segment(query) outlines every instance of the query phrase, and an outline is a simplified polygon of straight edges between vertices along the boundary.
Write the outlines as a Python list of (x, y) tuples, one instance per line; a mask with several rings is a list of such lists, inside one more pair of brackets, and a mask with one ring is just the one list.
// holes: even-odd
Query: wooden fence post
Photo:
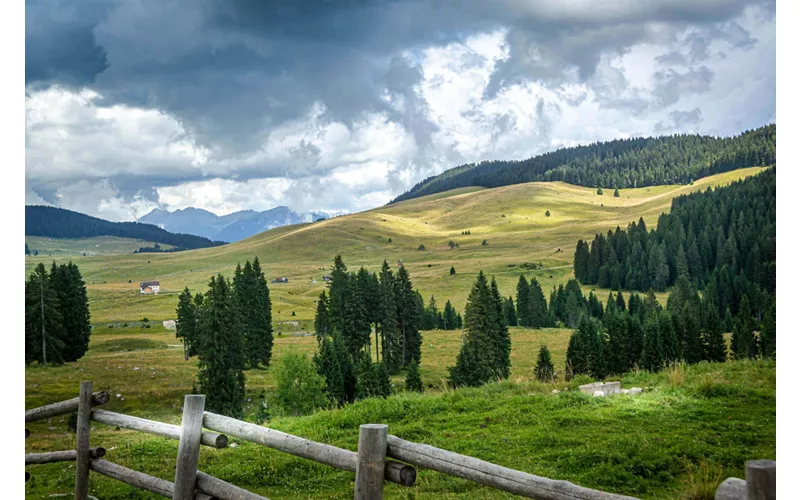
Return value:
[(77, 415), (76, 463), (76, 476), (74, 496), (74, 500), (87, 500), (88, 496), (89, 477), (90, 443), (90, 415), (92, 408), (92, 381), (82, 381), (80, 384), (79, 401)]
[(357, 457), (354, 500), (382, 500), (385, 468), (388, 431), (388, 426), (383, 424), (365, 424), (360, 426)]
[(182, 417), (180, 438), (176, 464), (175, 480), (172, 500), (193, 500), (195, 496), (195, 488), (201, 438), (205, 395), (186, 395), (185, 397)]
[(747, 500), (776, 500), (776, 462), (771, 460), (751, 460), (746, 463), (746, 469), (745, 473), (746, 477), (747, 495)]

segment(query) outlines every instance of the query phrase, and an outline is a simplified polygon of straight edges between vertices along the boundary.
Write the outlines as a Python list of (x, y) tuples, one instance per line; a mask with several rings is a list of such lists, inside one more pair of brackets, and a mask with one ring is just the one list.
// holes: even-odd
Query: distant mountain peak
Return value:
[(231, 242), (240, 240), (270, 229), (287, 225), (313, 222), (321, 218), (328, 218), (332, 215), (322, 212), (296, 213), (289, 206), (281, 205), (260, 212), (251, 209), (238, 211), (223, 216), (219, 216), (207, 210), (194, 207), (188, 207), (172, 211), (160, 209), (155, 209), (138, 220), (140, 222), (153, 224), (173, 232), (191, 234), (204, 237), (216, 241), (224, 241)]

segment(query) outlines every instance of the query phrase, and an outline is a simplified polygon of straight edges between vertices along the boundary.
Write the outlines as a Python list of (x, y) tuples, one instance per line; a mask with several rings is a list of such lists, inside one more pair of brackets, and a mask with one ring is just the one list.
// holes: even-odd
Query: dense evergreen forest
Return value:
[(43, 264), (39, 263), (25, 283), (25, 360), (27, 365), (34, 361), (42, 365), (58, 365), (80, 359), (88, 350), (91, 328), (88, 300), (85, 283), (77, 266), (71, 262), (57, 266), (54, 261), (49, 274)]
[(776, 170), (772, 168), (756, 176), (734, 183), (729, 186), (681, 196), (673, 200), (670, 213), (659, 216), (657, 229), (648, 231), (643, 220), (629, 224), (627, 230), (616, 229), (605, 234), (597, 234), (591, 246), (582, 240), (578, 241), (574, 258), (575, 275), (581, 283), (607, 288), (644, 291), (650, 289), (661, 291), (674, 284), (680, 276), (686, 276), (691, 283), (706, 294), (714, 294), (719, 315), (724, 315), (728, 308), (736, 316), (743, 295), (747, 295), (752, 306), (757, 308), (760, 317), (775, 294), (776, 278)]
[(134, 222), (112, 222), (64, 209), (45, 206), (25, 206), (25, 234), (29, 236), (41, 236), (53, 238), (85, 238), (99, 236), (111, 236), (138, 239), (171, 245), (180, 249), (188, 249), (205, 248), (224, 244), (224, 242), (213, 242), (209, 239), (187, 234), (174, 234), (153, 225)]
[(587, 187), (626, 188), (668, 184), (685, 184), (704, 176), (751, 166), (775, 165), (776, 127), (772, 124), (731, 137), (725, 138), (696, 135), (678, 135), (658, 137), (623, 139), (561, 149), (521, 161), (490, 161), (460, 166), (423, 180), (407, 192), (394, 199), (392, 203), (462, 187), (475, 186), (490, 188), (535, 181), (561, 181)]

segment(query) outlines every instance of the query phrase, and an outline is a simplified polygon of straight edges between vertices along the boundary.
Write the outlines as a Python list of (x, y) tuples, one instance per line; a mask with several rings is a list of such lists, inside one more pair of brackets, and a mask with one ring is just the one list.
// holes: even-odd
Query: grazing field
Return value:
[[(659, 374), (628, 374), (622, 378), (623, 387), (645, 387), (644, 394), (603, 399), (577, 394), (576, 387), (586, 379), (544, 385), (531, 380), (538, 345), (548, 343), (557, 369), (562, 370), (569, 330), (557, 329), (532, 330), (512, 327), (512, 372), (510, 380), (476, 389), (440, 390), (447, 366), (453, 364), (459, 345), (459, 332), (423, 332), (422, 376), (428, 392), (422, 395), (401, 392), (387, 399), (369, 399), (339, 410), (321, 411), (307, 417), (280, 417), (274, 409), (270, 427), (353, 450), (356, 446), (359, 423), (387, 423), (392, 434), (459, 452), (546, 477), (569, 480), (585, 486), (647, 498), (705, 498), (725, 476), (742, 476), (744, 461), (755, 458), (775, 458), (775, 361), (748, 361), (678, 367)], [(26, 408), (74, 397), (80, 380), (92, 379), (96, 390), (108, 390), (112, 397), (106, 409), (178, 424), (183, 395), (191, 392), (197, 360), (184, 361), (182, 349), (171, 331), (155, 325), (151, 327), (97, 328), (88, 355), (74, 364), (53, 368), (29, 367), (26, 372)], [(199, 469), (274, 499), (303, 498), (352, 498), (353, 475), (233, 439), (237, 446), (222, 450), (202, 449)], [(108, 449), (106, 459), (171, 481), (177, 442), (94, 423), (91, 444)], [(505, 494), (461, 480), (422, 470), (416, 487), (409, 489), (387, 484), (386, 498), (511, 498)], [(27, 498), (43, 498), (70, 492), (74, 481), (74, 464), (63, 463), (27, 467), (33, 477), (26, 485)], [(26, 441), (26, 452), (74, 448), (74, 435), (67, 430), (67, 415), (28, 425), (33, 435)], [(92, 474), (90, 493), (102, 499), (158, 498), (110, 479)], [(272, 370), (249, 370), (247, 374), (248, 419), (252, 419), (261, 390), (273, 388)], [(291, 350), (311, 353), (315, 346), (314, 336), (284, 335), (276, 338), (275, 358)], [(402, 377), (394, 377), (398, 389), (402, 388)]]
[[(471, 285), (479, 269), (497, 278), (502, 295), (513, 295), (519, 275), (538, 278), (548, 296), (552, 287), (571, 278), (573, 253), (578, 238), (591, 239), (593, 235), (642, 218), (653, 228), (660, 213), (669, 210), (672, 198), (685, 193), (722, 185), (759, 172), (762, 168), (749, 168), (708, 177), (686, 186), (661, 186), (621, 190), (619, 199), (609, 190), (601, 197), (594, 190), (557, 182), (520, 184), (493, 189), (464, 188), (314, 223), (281, 227), (229, 245), (170, 254), (130, 254), (99, 256), (31, 256), (26, 258), (26, 275), (38, 263), (72, 259), (80, 267), (88, 288), (93, 322), (100, 324), (123, 320), (174, 318), (178, 292), (188, 285), (193, 291), (203, 291), (211, 275), (219, 272), (231, 276), (236, 264), (258, 256), (269, 279), (286, 275), (290, 283), (270, 285), (276, 329), (293, 330), (282, 322), (297, 321), (306, 327), (313, 318), (316, 298), (325, 287), (321, 277), (329, 271), (334, 255), (340, 252), (349, 268), (365, 267), (376, 272), (385, 258), (394, 267), (401, 259), (426, 301), (433, 293), (441, 307), (448, 298), (462, 312)], [(159, 279), (163, 293), (158, 296), (140, 296), (138, 282)], [(458, 242), (459, 248), (449, 248), (448, 241)], [(448, 274), (452, 265), (457, 274)]]
[[(34, 260), (44, 257), (71, 257), (84, 256), (88, 257), (126, 254), (130, 254), (142, 247), (152, 247), (155, 243), (143, 240), (110, 236), (101, 236), (88, 238), (58, 239), (39, 236), (26, 236), (25, 241), (32, 252), (36, 249), (40, 255), (29, 257)], [(162, 248), (166, 250), (174, 247), (159, 243)]]

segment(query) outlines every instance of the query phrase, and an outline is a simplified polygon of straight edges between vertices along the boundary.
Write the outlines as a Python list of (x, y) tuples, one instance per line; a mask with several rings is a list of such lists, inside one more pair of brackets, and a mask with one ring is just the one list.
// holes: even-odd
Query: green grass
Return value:
[[(570, 278), (575, 241), (643, 217), (651, 228), (676, 195), (720, 185), (760, 171), (757, 167), (698, 180), (691, 186), (667, 186), (622, 190), (620, 198), (561, 183), (530, 183), (494, 189), (461, 189), (315, 223), (279, 228), (227, 246), (170, 254), (62, 255), (26, 257), (26, 274), (39, 262), (75, 260), (87, 283), (94, 329), (89, 351), (83, 359), (62, 367), (26, 368), (26, 408), (76, 397), (80, 380), (93, 380), (95, 389), (111, 392), (110, 410), (177, 424), (184, 395), (192, 391), (198, 360), (184, 361), (182, 344), (159, 321), (174, 318), (178, 292), (186, 285), (196, 291), (203, 290), (212, 272), (231, 275), (236, 263), (258, 256), (268, 276), (288, 275), (290, 284), (270, 285), (275, 331), (274, 360), (291, 350), (312, 354), (317, 340), (297, 332), (311, 328), (315, 299), (325, 287), (321, 277), (329, 271), (334, 254), (341, 253), (350, 269), (363, 265), (376, 272), (385, 258), (393, 267), (401, 258), (426, 300), (433, 293), (441, 307), (448, 298), (460, 312), (478, 270), (496, 276), (503, 296), (513, 295), (519, 275), (538, 278), (548, 296), (552, 287)], [(557, 370), (562, 371), (570, 330), (512, 328), (511, 379), (478, 389), (449, 391), (443, 383), (460, 347), (460, 332), (423, 332), (421, 375), (427, 391), (425, 395), (401, 394), (300, 418), (276, 417), (270, 426), (309, 438), (355, 450), (359, 423), (389, 423), (391, 433), (547, 477), (569, 480), (585, 486), (647, 498), (706, 498), (723, 477), (742, 475), (745, 459), (775, 458), (775, 363), (761, 361), (679, 367), (660, 374), (627, 374), (622, 385), (650, 387), (642, 396), (595, 399), (574, 393), (579, 382), (540, 385), (531, 379), (539, 345), (548, 344)], [(202, 450), (200, 469), (272, 498), (352, 498), (352, 475), (246, 443), (226, 450)], [(110, 460), (171, 481), (177, 442), (95, 425), (91, 443), (108, 448)], [(389, 484), (387, 498), (503, 498), (509, 495), (422, 470), (416, 487), (408, 491)], [(71, 463), (31, 467), (33, 478), (25, 487), (29, 499), (70, 492), (75, 472)], [(74, 436), (66, 431), (67, 415), (30, 425), (32, 436), (26, 442), (27, 452), (74, 448)], [(155, 498), (114, 481), (93, 474), (91, 492), (99, 498)], [(260, 392), (274, 389), (273, 369), (247, 371), (247, 414), (255, 412)], [(160, 279), (163, 294), (140, 296), (138, 281)], [(541, 263), (545, 269), (526, 270), (525, 263)], [(461, 245), (452, 251), (446, 244), (451, 238)], [(402, 390), (403, 373), (392, 380)], [(609, 290), (595, 290), (604, 302)], [(552, 388), (573, 389), (553, 396)], [(151, 320), (147, 329), (140, 322), (145, 316)]]
[[(775, 458), (775, 361), (744, 361), (675, 368), (680, 373), (628, 374), (621, 378), (623, 387), (645, 387), (643, 395), (594, 398), (574, 391), (577, 381), (569, 384), (571, 390), (551, 395), (553, 385), (524, 380), (495, 383), (479, 388), (420, 394), (401, 393), (384, 400), (372, 398), (338, 410), (321, 411), (308, 417), (274, 418), (269, 427), (355, 451), (360, 423), (387, 423), (391, 433), (405, 439), (425, 443), (549, 478), (568, 480), (583, 486), (645, 498), (714, 498), (708, 494), (726, 477), (743, 475), (744, 461), (757, 458)], [(199, 469), (271, 498), (352, 498), (353, 475), (232, 438), (237, 447), (223, 450), (202, 449)], [(91, 443), (109, 448), (107, 459), (171, 481), (177, 442), (127, 431), (119, 431), (96, 424)], [(386, 498), (512, 498), (507, 494), (430, 471), (420, 470), (416, 487), (409, 489), (387, 484)], [(163, 395), (157, 388), (155, 393), (125, 394), (127, 400), (121, 403), (114, 393), (107, 408), (157, 419), (177, 423), (183, 390)], [(29, 467), (33, 477), (26, 487), (28, 498), (46, 498), (49, 494), (70, 492), (75, 472), (69, 463)], [(30, 426), (33, 433), (27, 444), (28, 451), (73, 448), (74, 436), (66, 431), (66, 416)], [(92, 474), (90, 493), (104, 499), (157, 498), (109, 479)], [(78, 385), (71, 381), (63, 386), (65, 397), (73, 395)], [(148, 409), (147, 398), (157, 397), (161, 404), (158, 411)]]
[[(442, 305), (447, 298), (462, 312), (471, 285), (479, 269), (496, 277), (503, 296), (513, 295), (520, 274), (539, 279), (546, 293), (572, 276), (572, 257), (577, 239), (591, 239), (596, 232), (612, 229), (642, 218), (653, 228), (660, 213), (667, 211), (674, 196), (728, 183), (763, 170), (750, 168), (703, 178), (688, 186), (664, 186), (621, 190), (621, 197), (595, 195), (595, 190), (561, 183), (528, 183), (492, 189), (465, 188), (319, 222), (278, 228), (226, 246), (167, 254), (125, 254), (101, 256), (39, 256), (26, 258), (26, 275), (39, 262), (74, 260), (81, 269), (88, 288), (93, 321), (99, 323), (136, 319), (145, 315), (152, 319), (174, 319), (178, 293), (187, 285), (194, 291), (204, 290), (211, 275), (220, 272), (231, 276), (236, 264), (258, 256), (268, 277), (288, 276), (288, 284), (271, 285), (274, 323), (299, 320), (306, 326), (314, 319), (314, 301), (325, 287), (321, 277), (329, 271), (334, 255), (340, 252), (349, 268), (365, 267), (377, 272), (385, 258), (393, 267), (401, 259), (426, 300), (433, 294)], [(140, 296), (138, 282), (159, 279), (163, 293), (157, 296)], [(521, 267), (526, 263), (542, 263), (543, 269), (531, 270)], [(450, 249), (447, 244), (452, 239), (460, 244), (460, 248)], [(457, 274), (449, 276), (450, 267), (454, 266)], [(609, 291), (598, 291), (603, 300)], [(416, 250), (423, 243), (427, 251)], [(460, 235), (466, 229), (471, 235)], [(485, 238), (489, 245), (480, 245)]]
[[(39, 257), (50, 256), (62, 257), (69, 256), (84, 256), (89, 257), (132, 253), (142, 247), (152, 247), (155, 243), (138, 239), (103, 236), (87, 238), (59, 239), (37, 236), (26, 236), (25, 241), (31, 251), (38, 250)], [(160, 244), (165, 250), (173, 247), (170, 245)], [(35, 260), (36, 256), (29, 257)]]

